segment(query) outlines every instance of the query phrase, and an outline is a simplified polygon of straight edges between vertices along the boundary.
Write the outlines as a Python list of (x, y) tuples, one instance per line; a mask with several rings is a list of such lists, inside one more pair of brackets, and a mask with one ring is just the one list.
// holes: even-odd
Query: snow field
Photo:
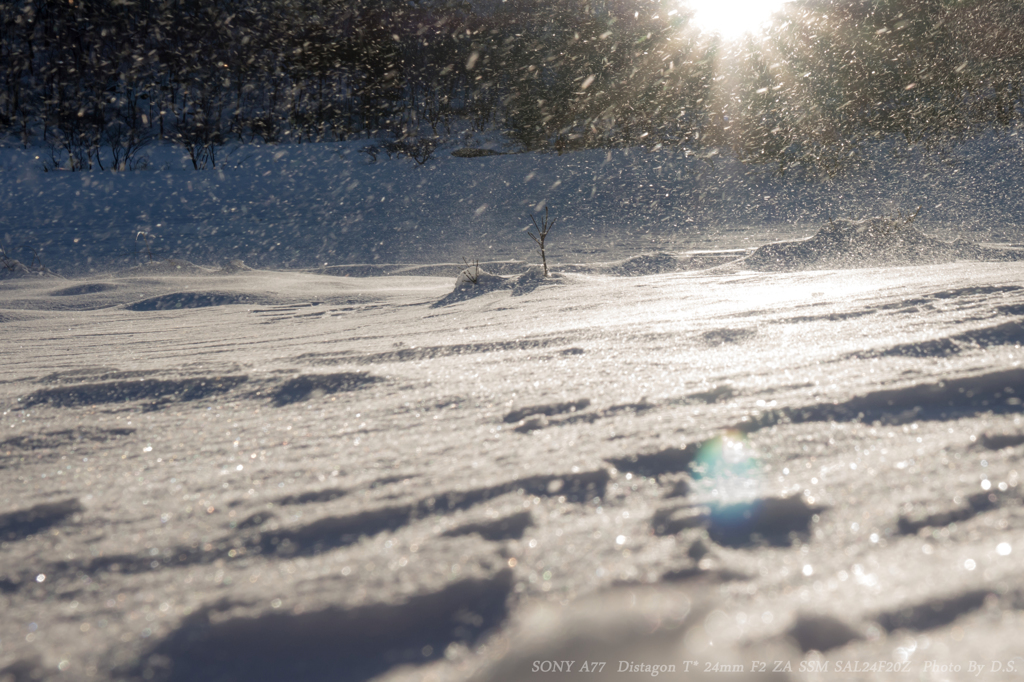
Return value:
[[(682, 667), (691, 660), (746, 676), (755, 660), (792, 663), (780, 679), (816, 679), (808, 662), (885, 661), (909, 667), (911, 679), (929, 679), (926, 662), (1015, 661), (1021, 598), (1020, 410), (1023, 289), (1019, 262), (766, 273), (735, 266), (622, 278), (623, 264), (451, 299), (453, 277), (362, 277), (248, 270), (180, 275), (176, 264), (86, 280), (31, 278), (3, 282), (4, 335), (0, 464), (4, 477), (1, 661), (6, 673), (78, 679), (525, 679), (534, 660), (608, 659), (602, 676), (619, 680), (618, 661)], [(895, 679), (878, 667), (846, 679)]]

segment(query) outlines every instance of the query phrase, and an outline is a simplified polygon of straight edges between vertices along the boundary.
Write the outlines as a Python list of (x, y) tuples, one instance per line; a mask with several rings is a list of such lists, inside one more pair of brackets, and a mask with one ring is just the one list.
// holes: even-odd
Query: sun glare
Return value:
[(739, 38), (748, 33), (759, 34), (762, 26), (771, 19), (772, 14), (780, 10), (786, 0), (689, 0), (687, 3), (694, 13), (692, 20), (694, 26), (704, 33), (717, 34), (726, 39)]

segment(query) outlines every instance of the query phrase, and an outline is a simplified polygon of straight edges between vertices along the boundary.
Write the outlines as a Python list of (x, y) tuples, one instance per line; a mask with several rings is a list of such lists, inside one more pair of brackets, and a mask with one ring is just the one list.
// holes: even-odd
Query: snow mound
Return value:
[(90, 282), (88, 283), (69, 286), (49, 293), (49, 296), (56, 297), (79, 296), (97, 293), (101, 293), (115, 290), (116, 286), (112, 284), (100, 282)]
[(567, 272), (624, 277), (636, 277), (686, 271), (705, 270), (734, 261), (741, 256), (743, 252), (729, 251), (688, 255), (679, 255), (663, 251), (649, 253), (644, 253), (621, 260), (603, 263), (563, 265), (558, 267)]
[(454, 290), (449, 294), (433, 304), (433, 307), (441, 307), (499, 290), (510, 289), (514, 296), (526, 294), (544, 285), (561, 284), (565, 282), (564, 274), (550, 272), (546, 277), (541, 266), (531, 266), (525, 271), (517, 275), (505, 277), (486, 272), (478, 264), (462, 270), (457, 277)]
[(546, 276), (543, 268), (539, 266), (532, 266), (516, 277), (511, 278), (513, 283), (512, 285), (513, 295), (522, 295), (530, 292), (543, 285), (552, 285), (564, 284), (566, 280), (564, 274), (553, 272), (549, 272)]
[(875, 217), (857, 221), (840, 219), (821, 229), (812, 237), (806, 240), (775, 243), (761, 246), (742, 261), (748, 269), (764, 271), (792, 271), (816, 269), (842, 269), (887, 266), (903, 266), (946, 263), (961, 260), (999, 261), (1024, 259), (1024, 250), (985, 248), (959, 240), (949, 243), (928, 236), (905, 221), (885, 217)]
[(226, 274), (231, 274), (241, 272), (252, 272), (253, 268), (248, 267), (241, 259), (229, 259), (222, 267), (220, 272)]
[(494, 291), (513, 288), (515, 284), (515, 277), (504, 277), (490, 273), (475, 265), (461, 271), (456, 279), (454, 290), (449, 294), (433, 304), (433, 307), (441, 307), (472, 298)]
[(648, 254), (642, 254), (628, 258), (618, 263), (611, 264), (608, 270), (609, 274), (624, 276), (639, 276), (666, 273), (689, 269), (689, 258), (681, 258), (666, 252), (657, 252)]
[(255, 302), (254, 297), (238, 293), (204, 292), (181, 292), (147, 298), (125, 306), (126, 310), (137, 311), (151, 311), (174, 310), (186, 308), (197, 308), (238, 304), (247, 304)]
[(457, 277), (455, 285), (455, 289), (474, 288), (484, 290), (492, 290), (500, 288), (505, 288), (510, 279), (508, 278), (491, 274), (476, 266), (462, 270)]

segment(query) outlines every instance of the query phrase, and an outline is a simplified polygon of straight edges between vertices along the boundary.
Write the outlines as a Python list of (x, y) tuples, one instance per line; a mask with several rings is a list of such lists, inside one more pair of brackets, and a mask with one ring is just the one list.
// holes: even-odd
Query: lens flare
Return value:
[(703, 443), (698, 452), (691, 467), (695, 474), (702, 478), (727, 479), (749, 479), (759, 469), (759, 460), (745, 435), (741, 431), (730, 430)]

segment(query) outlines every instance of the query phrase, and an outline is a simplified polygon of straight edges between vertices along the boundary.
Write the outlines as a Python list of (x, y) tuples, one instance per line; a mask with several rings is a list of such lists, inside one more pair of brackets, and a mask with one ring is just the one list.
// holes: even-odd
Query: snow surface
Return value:
[(547, 255), (566, 263), (611, 260), (657, 250), (682, 251), (756, 247), (767, 241), (809, 236), (831, 219), (858, 219), (923, 208), (917, 225), (947, 240), (1022, 242), (1019, 227), (1024, 224), (1024, 132), (1012, 128), (954, 147), (943, 155), (886, 141), (870, 152), (864, 162), (836, 180), (802, 178), (796, 170), (780, 178), (768, 167), (744, 166), (717, 150), (616, 149), (557, 154), (508, 154), (478, 158), (457, 158), (445, 147), (425, 166), (407, 158), (370, 160), (358, 151), (367, 141), (330, 144), (243, 146), (224, 151), (217, 169), (196, 173), (180, 147), (148, 147), (149, 170), (121, 173), (43, 172), (38, 150), (0, 149), (0, 241), (22, 261), (32, 260), (31, 247), (47, 267), (66, 275), (100, 274), (153, 259), (181, 258), (212, 268), (236, 258), (253, 267), (306, 268), (343, 264), (423, 264), (532, 258), (533, 243), (520, 231), (533, 226), (527, 214), (548, 207), (557, 223)]
[[(1019, 240), (1011, 197), (972, 225), (919, 224), (887, 235), (881, 250), (872, 206), (831, 224), (797, 200), (772, 204), (792, 220), (784, 231), (699, 220), (697, 233), (654, 231), (652, 213), (622, 214), (645, 228), (624, 239), (605, 213), (566, 215), (565, 233), (551, 232), (555, 278), (539, 276), (528, 240), (510, 215), (536, 206), (513, 192), (496, 203), (508, 219), (491, 252), (452, 253), (474, 229), (456, 203), (414, 196), (404, 210), (440, 216), (447, 202), (454, 222), (415, 222), (416, 244), (402, 260), (276, 256), (251, 223), (310, 225), (330, 199), (301, 180), (336, 171), (307, 163), (291, 176), (295, 212), (203, 221), (165, 192), (218, 185), (218, 204), (259, 203), (277, 184), (262, 177), (267, 150), (252, 173), (34, 175), (18, 165), (3, 188), (7, 245), (34, 235), (49, 238), (43, 272), (0, 280), (0, 680), (535, 680), (544, 661), (605, 662), (593, 679), (650, 679), (648, 666), (675, 665), (662, 679), (965, 679), (973, 662), (985, 680), (1020, 679), (1024, 669), (1019, 633), (1024, 622), (1024, 510), (1021, 489), (1024, 305), (1020, 250), (974, 242)], [(395, 160), (361, 169), (447, 194), (536, 166), (538, 174), (603, 163), (601, 154), (442, 158), (434, 171)], [(156, 253), (119, 254), (112, 245), (157, 222), (206, 235), (193, 243), (164, 238)], [(307, 239), (336, 238), (332, 253), (372, 254), (360, 229), (344, 233), (321, 225)], [(242, 238), (276, 267), (303, 260), (304, 270), (269, 271), (229, 246)], [(150, 224), (131, 226), (127, 214), (152, 190)], [(485, 255), (471, 278), (457, 257)], [(110, 236), (76, 248), (100, 232), (106, 201)], [(611, 160), (607, 177), (644, 167)], [(828, 193), (815, 184), (791, 190), (802, 197)], [(590, 239), (568, 239), (587, 220)], [(812, 238), (779, 245), (780, 235)], [(450, 254), (417, 261), (409, 253)]]

